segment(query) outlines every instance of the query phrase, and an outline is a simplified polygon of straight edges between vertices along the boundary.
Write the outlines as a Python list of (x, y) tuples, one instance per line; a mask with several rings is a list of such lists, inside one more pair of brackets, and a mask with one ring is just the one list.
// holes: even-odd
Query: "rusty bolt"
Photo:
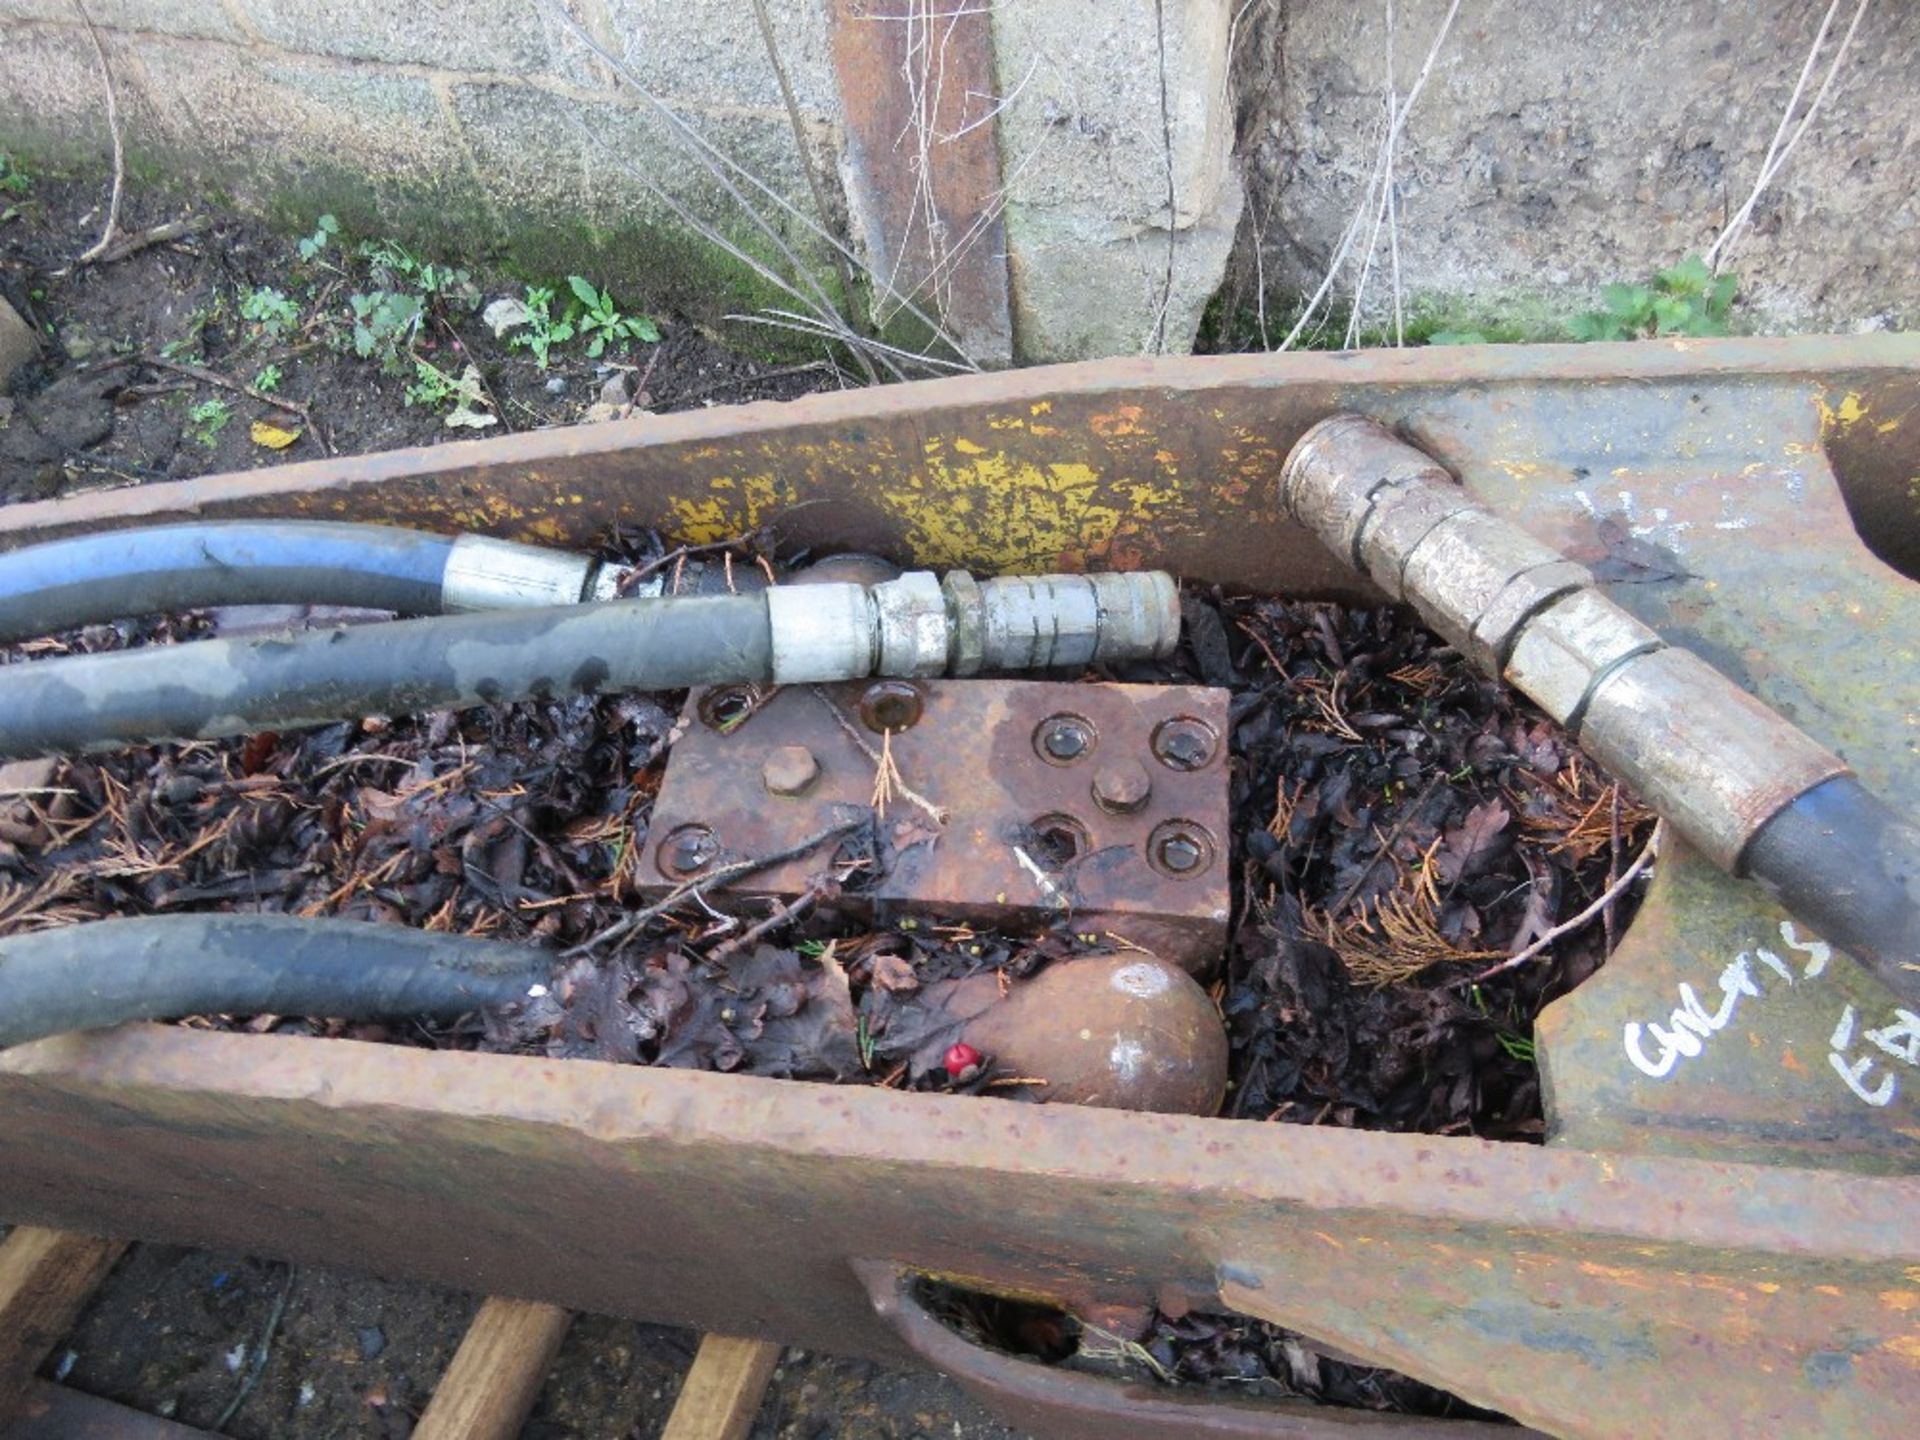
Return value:
[(1175, 770), (1190, 771), (1201, 769), (1213, 758), (1217, 745), (1217, 737), (1210, 726), (1196, 719), (1180, 717), (1163, 722), (1153, 731), (1152, 742), (1153, 753), (1162, 763)]
[(670, 833), (663, 842), (658, 853), (658, 863), (663, 872), (672, 878), (681, 878), (695, 874), (709, 866), (720, 854), (719, 841), (710, 826), (695, 823), (682, 826)]
[(786, 745), (777, 748), (768, 755), (763, 765), (763, 780), (768, 793), (778, 796), (800, 796), (814, 784), (820, 773), (819, 764), (810, 750), (802, 745)]
[(1211, 864), (1214, 854), (1213, 841), (1204, 829), (1187, 821), (1170, 821), (1156, 828), (1148, 840), (1148, 858), (1155, 868), (1172, 878), (1181, 879), (1197, 875)]
[(1092, 796), (1099, 806), (1110, 813), (1123, 814), (1136, 812), (1145, 805), (1151, 792), (1151, 779), (1140, 762), (1129, 757), (1101, 765), (1092, 782)]
[(858, 705), (858, 712), (865, 727), (877, 734), (889, 732), (897, 734), (916, 725), (923, 714), (925, 697), (921, 687), (903, 679), (884, 679), (869, 685), (863, 693)]
[(1076, 715), (1058, 714), (1045, 719), (1035, 731), (1034, 742), (1037, 753), (1050, 763), (1061, 765), (1071, 764), (1091, 753), (1096, 741), (1096, 734), (1090, 722)]

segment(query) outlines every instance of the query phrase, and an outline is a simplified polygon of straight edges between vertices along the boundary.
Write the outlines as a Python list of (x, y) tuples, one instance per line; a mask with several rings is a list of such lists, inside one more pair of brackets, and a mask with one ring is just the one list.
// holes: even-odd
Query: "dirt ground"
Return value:
[[(184, 244), (155, 246), (113, 264), (56, 276), (97, 234), (102, 185), (37, 177), (26, 195), (1, 195), (0, 293), (41, 331), (46, 349), (0, 398), (0, 500), (15, 501), (133, 483), (472, 437), (474, 430), (447, 428), (439, 411), (406, 403), (407, 379), (328, 341), (352, 316), (343, 292), (380, 283), (364, 266), (336, 257), (348, 276), (302, 267), (293, 239), (175, 192), (130, 187), (121, 222), (129, 233), (194, 214), (210, 223)], [(241, 1388), (278, 1300), (286, 1295), (257, 1380), (222, 1432), (237, 1437), (404, 1437), (457, 1346), (480, 1298), (355, 1274), (153, 1245), (134, 1246), (43, 1372), (79, 1389), (200, 1427), (212, 1427)], [(470, 354), (484, 366), (500, 422), (484, 434), (578, 421), (622, 375), (629, 383), (613, 400), (656, 412), (793, 395), (839, 383), (825, 362), (742, 357), (696, 329), (659, 315), (662, 342), (592, 359), (570, 345), (545, 370), (492, 335), (476, 314), (459, 313), (423, 347), (435, 363)], [(791, 1350), (784, 1357), (753, 1433), (757, 1440), (1016, 1439), (943, 1378)], [(698, 1341), (695, 1333), (583, 1316), (568, 1334), (524, 1434), (531, 1440), (655, 1436), (663, 1426)], [(146, 354), (248, 384), (269, 364), (283, 372), (275, 397), (308, 407), (312, 424), (286, 409), (165, 368), (115, 363)], [(300, 327), (271, 339), (239, 313), (248, 294), (278, 288), (300, 305)], [(301, 432), (283, 452), (253, 442), (253, 420)], [(231, 418), (210, 436), (189, 415), (207, 400), (231, 405)], [(477, 268), (486, 298), (523, 293), (522, 279)]]

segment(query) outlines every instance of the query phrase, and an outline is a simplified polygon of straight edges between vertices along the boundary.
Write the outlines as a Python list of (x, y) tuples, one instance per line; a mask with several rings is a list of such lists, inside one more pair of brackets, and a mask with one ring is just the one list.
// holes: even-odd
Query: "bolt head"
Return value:
[(1190, 872), (1198, 866), (1203, 858), (1203, 850), (1195, 840), (1184, 836), (1175, 836), (1163, 841), (1160, 850), (1160, 859), (1167, 869), (1180, 873)]
[(763, 778), (766, 789), (771, 795), (789, 797), (800, 796), (812, 787), (821, 772), (818, 761), (809, 749), (802, 745), (786, 745), (777, 748), (768, 755), (763, 765)]
[(682, 878), (699, 872), (711, 864), (721, 853), (718, 838), (710, 828), (702, 824), (689, 824), (679, 828), (664, 839), (657, 856), (659, 868), (670, 878)]
[(1212, 759), (1217, 747), (1217, 739), (1211, 727), (1195, 719), (1177, 718), (1164, 722), (1156, 728), (1152, 740), (1153, 753), (1162, 763), (1175, 770), (1192, 771), (1203, 768)]
[(1079, 716), (1070, 714), (1058, 714), (1043, 720), (1034, 735), (1034, 745), (1040, 757), (1056, 765), (1072, 764), (1092, 753), (1096, 742), (1096, 734), (1090, 722)]
[(1151, 779), (1146, 770), (1137, 760), (1127, 758), (1110, 762), (1100, 767), (1092, 782), (1092, 796), (1099, 806), (1110, 813), (1123, 814), (1136, 812), (1146, 804), (1151, 792)]

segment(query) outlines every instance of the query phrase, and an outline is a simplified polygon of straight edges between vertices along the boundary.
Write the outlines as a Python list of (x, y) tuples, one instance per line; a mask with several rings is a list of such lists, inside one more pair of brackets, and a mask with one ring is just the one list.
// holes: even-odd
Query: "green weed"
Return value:
[(608, 291), (598, 288), (581, 276), (568, 276), (568, 284), (579, 305), (577, 324), (579, 333), (588, 339), (587, 353), (590, 358), (599, 358), (610, 343), (631, 340), (657, 344), (661, 334), (651, 318), (641, 315), (623, 315), (617, 309)]
[(242, 318), (256, 324), (268, 338), (279, 340), (299, 325), (299, 309), (281, 290), (263, 286), (250, 291), (241, 301), (240, 312)]
[(425, 305), (418, 295), (384, 290), (349, 295), (352, 324), (350, 343), (355, 354), (364, 359), (376, 359), (384, 373), (399, 375), (407, 372), (413, 342), (425, 317)]
[(573, 338), (576, 332), (573, 323), (564, 313), (557, 315), (553, 312), (554, 290), (550, 287), (530, 287), (525, 292), (526, 318), (523, 329), (510, 339), (510, 347), (531, 350), (539, 369), (548, 368), (552, 348)]
[(1511, 1059), (1528, 1064), (1537, 1064), (1537, 1056), (1535, 1042), (1529, 1037), (1505, 1032), (1497, 1033), (1496, 1038), (1503, 1052)]
[(0, 194), (23, 197), (31, 191), (33, 182), (30, 175), (22, 169), (8, 152), (0, 150)]
[(278, 392), (283, 380), (282, 368), (276, 363), (267, 365), (257, 372), (252, 381), (252, 388), (265, 394), (272, 394)]
[(210, 398), (192, 407), (188, 413), (187, 435), (208, 450), (216, 449), (220, 434), (232, 420), (232, 406), (220, 398)]
[(332, 214), (323, 214), (317, 220), (315, 229), (310, 235), (299, 239), (297, 247), (301, 260), (310, 263), (320, 258), (339, 233), (339, 223)]
[(1703, 337), (1729, 334), (1729, 313), (1738, 289), (1738, 278), (1731, 274), (1714, 276), (1701, 256), (1692, 254), (1678, 264), (1659, 272), (1649, 284), (1613, 283), (1602, 288), (1602, 308), (1576, 316), (1568, 327), (1571, 338), (1584, 341), (1624, 340), (1672, 336)]

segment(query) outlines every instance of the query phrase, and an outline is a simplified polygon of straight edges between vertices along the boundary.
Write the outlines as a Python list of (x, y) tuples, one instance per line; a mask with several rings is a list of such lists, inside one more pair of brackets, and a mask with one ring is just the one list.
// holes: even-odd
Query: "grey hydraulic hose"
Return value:
[(803, 683), (867, 676), (969, 675), (987, 670), (1079, 667), (1101, 661), (1168, 656), (1179, 642), (1179, 597), (1165, 573), (992, 579), (914, 572), (872, 587), (848, 583), (781, 586), (753, 594), (654, 598), (381, 623), (279, 636), (227, 639), (0, 666), (0, 756), (54, 754), (154, 741), (206, 739), (318, 724), (374, 713), (392, 715), (528, 699), (745, 682)]
[(449, 537), (389, 526), (312, 521), (201, 521), (112, 531), (59, 539), (0, 554), (0, 644), (130, 616), (216, 606), (306, 604), (362, 608), (416, 615), (571, 603), (610, 595), (623, 566), (602, 566), (585, 556), (474, 535)]
[(765, 601), (759, 595), (636, 600), (357, 625), (278, 636), (225, 639), (0, 667), (0, 754), (18, 756), (102, 749), (140, 742), (215, 738), (326, 723), (367, 714), (398, 715), (508, 701), (770, 678), (772, 654)]
[(1446, 639), (1486, 671), (1515, 685), (1573, 733), (1583, 748), (1629, 783), (1697, 849), (1727, 873), (1752, 879), (1910, 1003), (1920, 1001), (1920, 828), (1862, 787), (1842, 760), (1685, 648), (1671, 646), (1596, 589), (1592, 573), (1479, 505), (1437, 462), (1365, 416), (1336, 415), (1309, 428), (1286, 458), (1280, 490), (1286, 510), (1395, 599), (1405, 599)]
[(553, 973), (554, 956), (534, 947), (365, 922), (266, 915), (183, 915), (109, 920), (33, 932), (0, 940), (0, 1049), (58, 1033), (193, 1014), (274, 1014), (361, 1021), (416, 1016), (450, 1020), (477, 1009), (522, 1000)]

